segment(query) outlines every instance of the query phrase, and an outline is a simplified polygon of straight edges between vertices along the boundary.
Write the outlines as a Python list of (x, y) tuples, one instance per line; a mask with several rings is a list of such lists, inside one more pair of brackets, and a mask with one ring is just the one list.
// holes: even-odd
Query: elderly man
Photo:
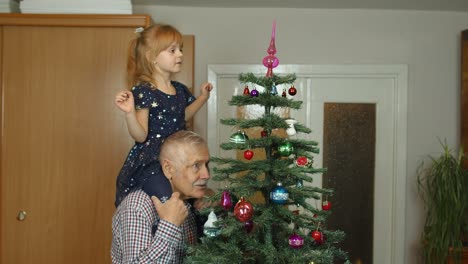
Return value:
[[(173, 192), (171, 197), (161, 197), (151, 196), (143, 190), (137, 190), (129, 194), (117, 208), (112, 221), (112, 230), (113, 234), (111, 256), (113, 264), (130, 263), (182, 263), (183, 261), (185, 243), (190, 244), (197, 243), (197, 234), (195, 216), (188, 201), (193, 198), (198, 199), (203, 198), (207, 190), (207, 184), (210, 177), (208, 166), (209, 160), (209, 153), (206, 141), (196, 133), (189, 131), (179, 131), (166, 138), (162, 146), (159, 158), (164, 175), (159, 176), (169, 181)], [(149, 182), (157, 185), (157, 180)]]

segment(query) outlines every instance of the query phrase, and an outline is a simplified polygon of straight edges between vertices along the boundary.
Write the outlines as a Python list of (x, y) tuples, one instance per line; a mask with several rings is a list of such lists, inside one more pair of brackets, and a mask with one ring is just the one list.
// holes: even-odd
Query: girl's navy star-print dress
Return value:
[[(185, 129), (185, 108), (196, 99), (190, 92), (184, 84), (177, 82), (171, 81), (176, 91), (176, 95), (169, 95), (155, 88), (149, 83), (143, 83), (132, 88), (136, 110), (149, 108), (148, 133), (146, 140), (142, 143), (135, 142), (135, 145), (131, 149), (123, 166), (117, 178), (116, 187), (117, 187), (115, 204), (116, 208), (129, 192), (142, 188), (145, 182), (151, 177), (156, 175), (160, 176), (157, 183), (161, 185), (157, 188), (163, 192), (168, 192), (169, 198), (172, 191), (166, 177), (163, 177), (158, 159), (161, 144), (165, 138), (177, 131)], [(157, 196), (164, 196), (166, 193)]]

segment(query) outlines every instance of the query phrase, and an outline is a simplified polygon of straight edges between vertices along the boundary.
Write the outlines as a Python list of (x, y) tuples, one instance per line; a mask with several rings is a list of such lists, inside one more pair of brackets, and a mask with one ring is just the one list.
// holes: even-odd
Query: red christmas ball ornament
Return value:
[(320, 225), (321, 223), (319, 222), (315, 230), (311, 232), (311, 236), (314, 240), (313, 243), (314, 246), (318, 246), (323, 244), (325, 241), (325, 234), (323, 232), (319, 231)]
[(261, 137), (267, 137), (267, 131), (263, 130), (261, 132)]
[(331, 209), (331, 202), (327, 200), (326, 200), (322, 202), (322, 210), (327, 211)]
[(249, 149), (245, 151), (244, 152), (244, 158), (248, 160), (251, 160), (253, 158), (254, 154), (255, 153), (251, 150)]
[(317, 245), (319, 245), (323, 244), (324, 240), (323, 233), (317, 230), (315, 230), (311, 233), (311, 237), (313, 238)]
[(241, 222), (245, 222), (251, 220), (251, 219), (253, 215), (253, 207), (249, 202), (245, 201), (243, 197), (241, 197), (241, 198), (235, 206), (234, 209), (234, 216)]
[(295, 85), (291, 86), (288, 90), (289, 95), (293, 96), (296, 95), (297, 91), (297, 89), (293, 86)]
[(312, 164), (311, 160), (304, 156), (301, 156), (299, 157), (294, 161), (296, 166), (301, 167), (310, 167)]
[(243, 95), (247, 95), (245, 96), (250, 95), (250, 92), (248, 86), (246, 85), (243, 92)]

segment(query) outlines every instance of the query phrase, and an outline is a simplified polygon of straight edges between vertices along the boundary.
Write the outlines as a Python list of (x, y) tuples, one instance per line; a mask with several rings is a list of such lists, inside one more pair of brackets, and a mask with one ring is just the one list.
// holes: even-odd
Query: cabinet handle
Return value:
[(18, 216), (17, 214), (17, 219), (20, 221), (24, 221), (27, 215), (27, 212), (25, 211), (21, 211), (23, 210), (19, 211)]

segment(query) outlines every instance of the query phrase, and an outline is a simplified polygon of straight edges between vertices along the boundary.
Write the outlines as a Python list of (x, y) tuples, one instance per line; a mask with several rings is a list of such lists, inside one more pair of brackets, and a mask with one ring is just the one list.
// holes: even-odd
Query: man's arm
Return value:
[(151, 232), (153, 222), (149, 216), (140, 211), (130, 210), (126, 210), (121, 213), (120, 222), (121, 234), (122, 263), (171, 263), (176, 256), (176, 250), (179, 244), (182, 243), (182, 229), (179, 227), (164, 220), (159, 221), (154, 237)]

